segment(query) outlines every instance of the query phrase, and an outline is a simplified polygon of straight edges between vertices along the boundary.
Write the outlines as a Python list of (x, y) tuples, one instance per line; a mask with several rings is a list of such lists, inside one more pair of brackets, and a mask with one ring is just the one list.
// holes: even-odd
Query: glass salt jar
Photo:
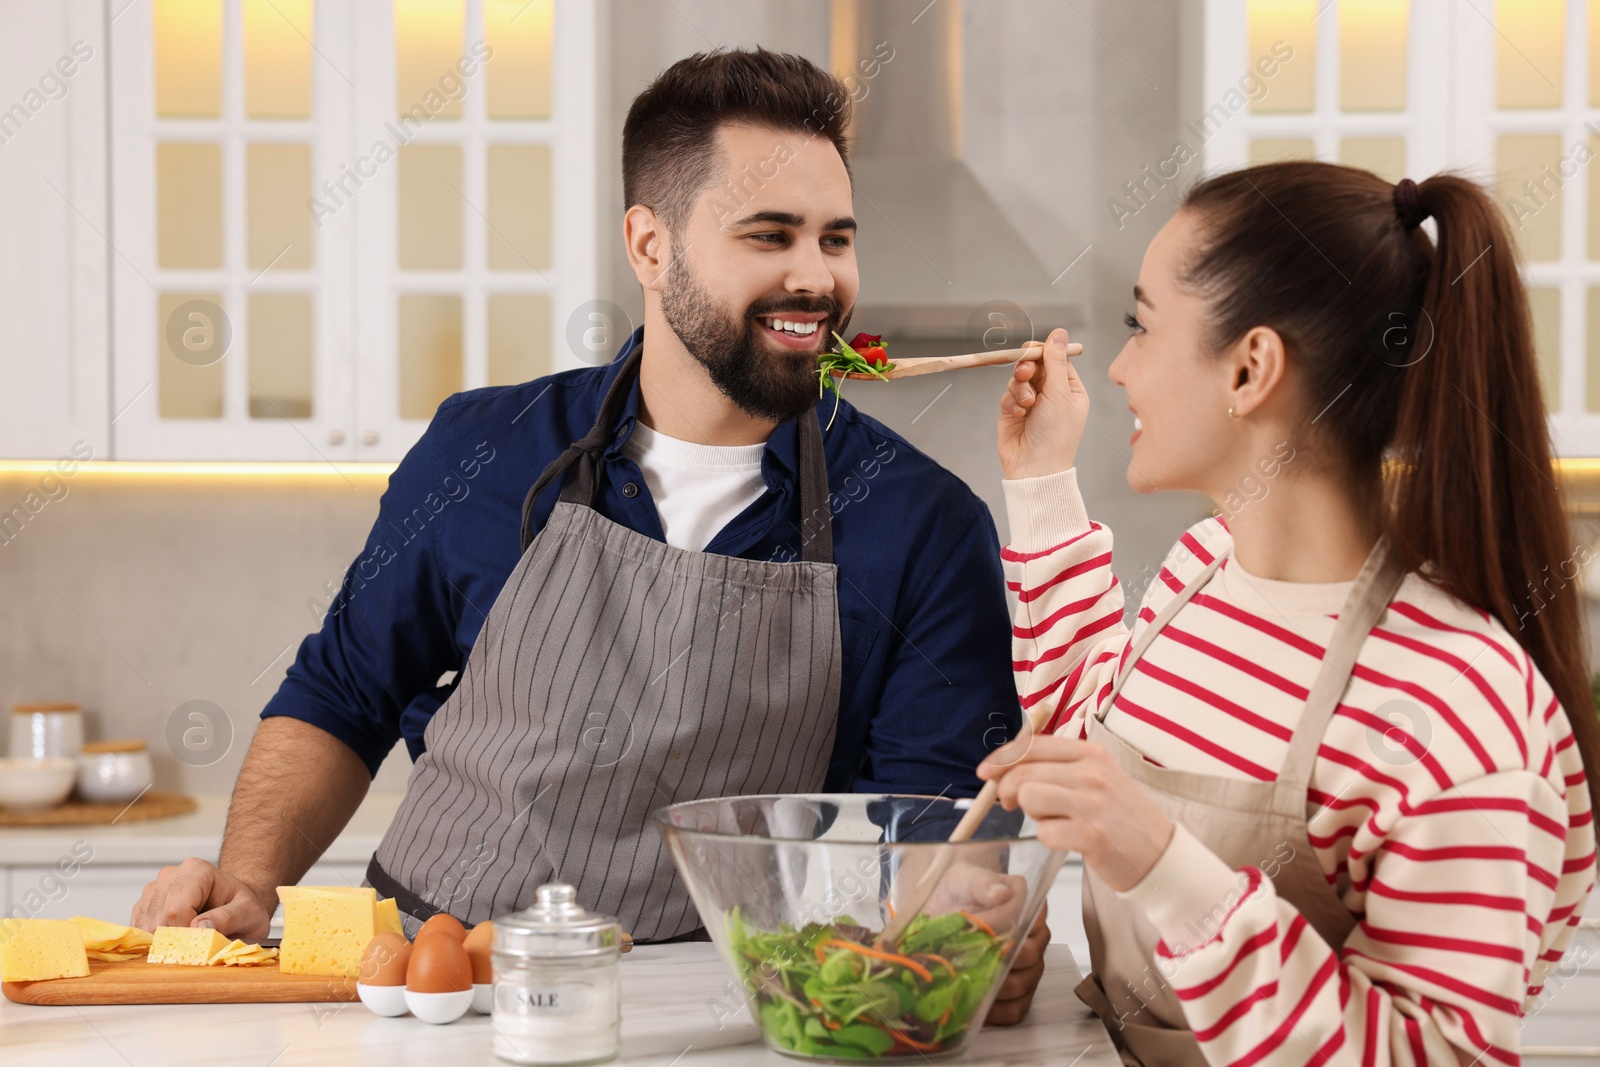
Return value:
[(533, 906), (495, 920), (493, 952), (494, 977), (493, 1052), (499, 1058), (513, 1063), (570, 1067), (608, 1062), (618, 1056), (620, 1043), (620, 933), (617, 919), (587, 911), (575, 902), (575, 889), (562, 883), (539, 886)]

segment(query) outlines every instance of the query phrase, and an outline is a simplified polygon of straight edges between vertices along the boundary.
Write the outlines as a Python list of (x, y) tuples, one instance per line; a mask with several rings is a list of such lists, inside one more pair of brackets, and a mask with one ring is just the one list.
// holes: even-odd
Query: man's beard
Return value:
[[(827, 338), (834, 332), (842, 333), (850, 317), (831, 296), (808, 297), (796, 294), (764, 298), (747, 308), (741, 321), (733, 318), (696, 279), (685, 261), (678, 262), (662, 293), (662, 314), (688, 352), (706, 369), (716, 387), (749, 416), (767, 421), (784, 422), (811, 409), (818, 400), (818, 366), (815, 359), (796, 353), (773, 353), (759, 342), (757, 316), (784, 311), (824, 313), (829, 317), (817, 324)], [(818, 351), (829, 350), (824, 343)]]

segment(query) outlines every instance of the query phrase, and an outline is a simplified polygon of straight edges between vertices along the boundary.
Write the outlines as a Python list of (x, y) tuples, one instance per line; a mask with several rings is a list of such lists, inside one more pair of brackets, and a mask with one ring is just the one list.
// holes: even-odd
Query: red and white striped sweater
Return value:
[[(1595, 837), (1583, 767), (1567, 717), (1527, 654), (1500, 623), (1411, 574), (1362, 648), (1344, 701), (1324, 736), (1308, 792), (1311, 846), (1324, 873), (1358, 923), (1342, 945), (1327, 945), (1255, 867), (1235, 872), (1180, 826), (1154, 871), (1129, 892), (1162, 934), (1166, 970), (1210, 1063), (1520, 1063), (1520, 1015), (1535, 1008), (1546, 977), (1567, 948), (1595, 879)], [(1106, 719), (1106, 726), (1162, 766), (1221, 776), (1274, 779), (1351, 582), (1309, 586), (1250, 577), (1231, 557), (1149, 646)], [(1124, 598), (1112, 568), (1112, 533), (1088, 519), (1072, 470), (1056, 475), (1005, 483), (1013, 541), (1002, 553), (1016, 604), (1013, 635), (1016, 685), (1025, 707), (1048, 701), (1054, 712), (1049, 729), (1083, 736), (1086, 714), (1108, 696), (1116, 670), (1139, 631), (1231, 541), (1226, 526), (1215, 517), (1191, 526), (1148, 584), (1132, 632), (1123, 623)], [(1218, 929), (1210, 903), (1244, 896)]]

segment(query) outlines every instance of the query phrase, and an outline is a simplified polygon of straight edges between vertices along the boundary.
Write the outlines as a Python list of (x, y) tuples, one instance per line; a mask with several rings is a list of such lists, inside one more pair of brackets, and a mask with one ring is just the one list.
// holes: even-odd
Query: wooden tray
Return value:
[(260, 1003), (346, 1002), (358, 1000), (355, 978), (282, 974), (276, 961), (251, 967), (193, 966), (150, 964), (140, 959), (115, 962), (90, 961), (89, 977), (3, 983), (0, 988), (6, 998), (16, 1003), (42, 1005)]
[(188, 814), (198, 809), (198, 801), (186, 795), (157, 792), (152, 789), (130, 804), (124, 803), (91, 803), (79, 800), (72, 800), (50, 809), (20, 812), (0, 810), (0, 827), (62, 826), (67, 825), (118, 824), (165, 818)]

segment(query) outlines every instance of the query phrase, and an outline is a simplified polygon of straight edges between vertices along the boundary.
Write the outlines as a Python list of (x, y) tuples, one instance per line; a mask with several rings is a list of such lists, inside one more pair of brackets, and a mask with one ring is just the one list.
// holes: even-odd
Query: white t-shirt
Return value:
[(637, 423), (622, 451), (640, 467), (661, 519), (667, 544), (700, 552), (734, 518), (767, 491), (760, 469), (765, 445), (711, 446), (675, 439)]

